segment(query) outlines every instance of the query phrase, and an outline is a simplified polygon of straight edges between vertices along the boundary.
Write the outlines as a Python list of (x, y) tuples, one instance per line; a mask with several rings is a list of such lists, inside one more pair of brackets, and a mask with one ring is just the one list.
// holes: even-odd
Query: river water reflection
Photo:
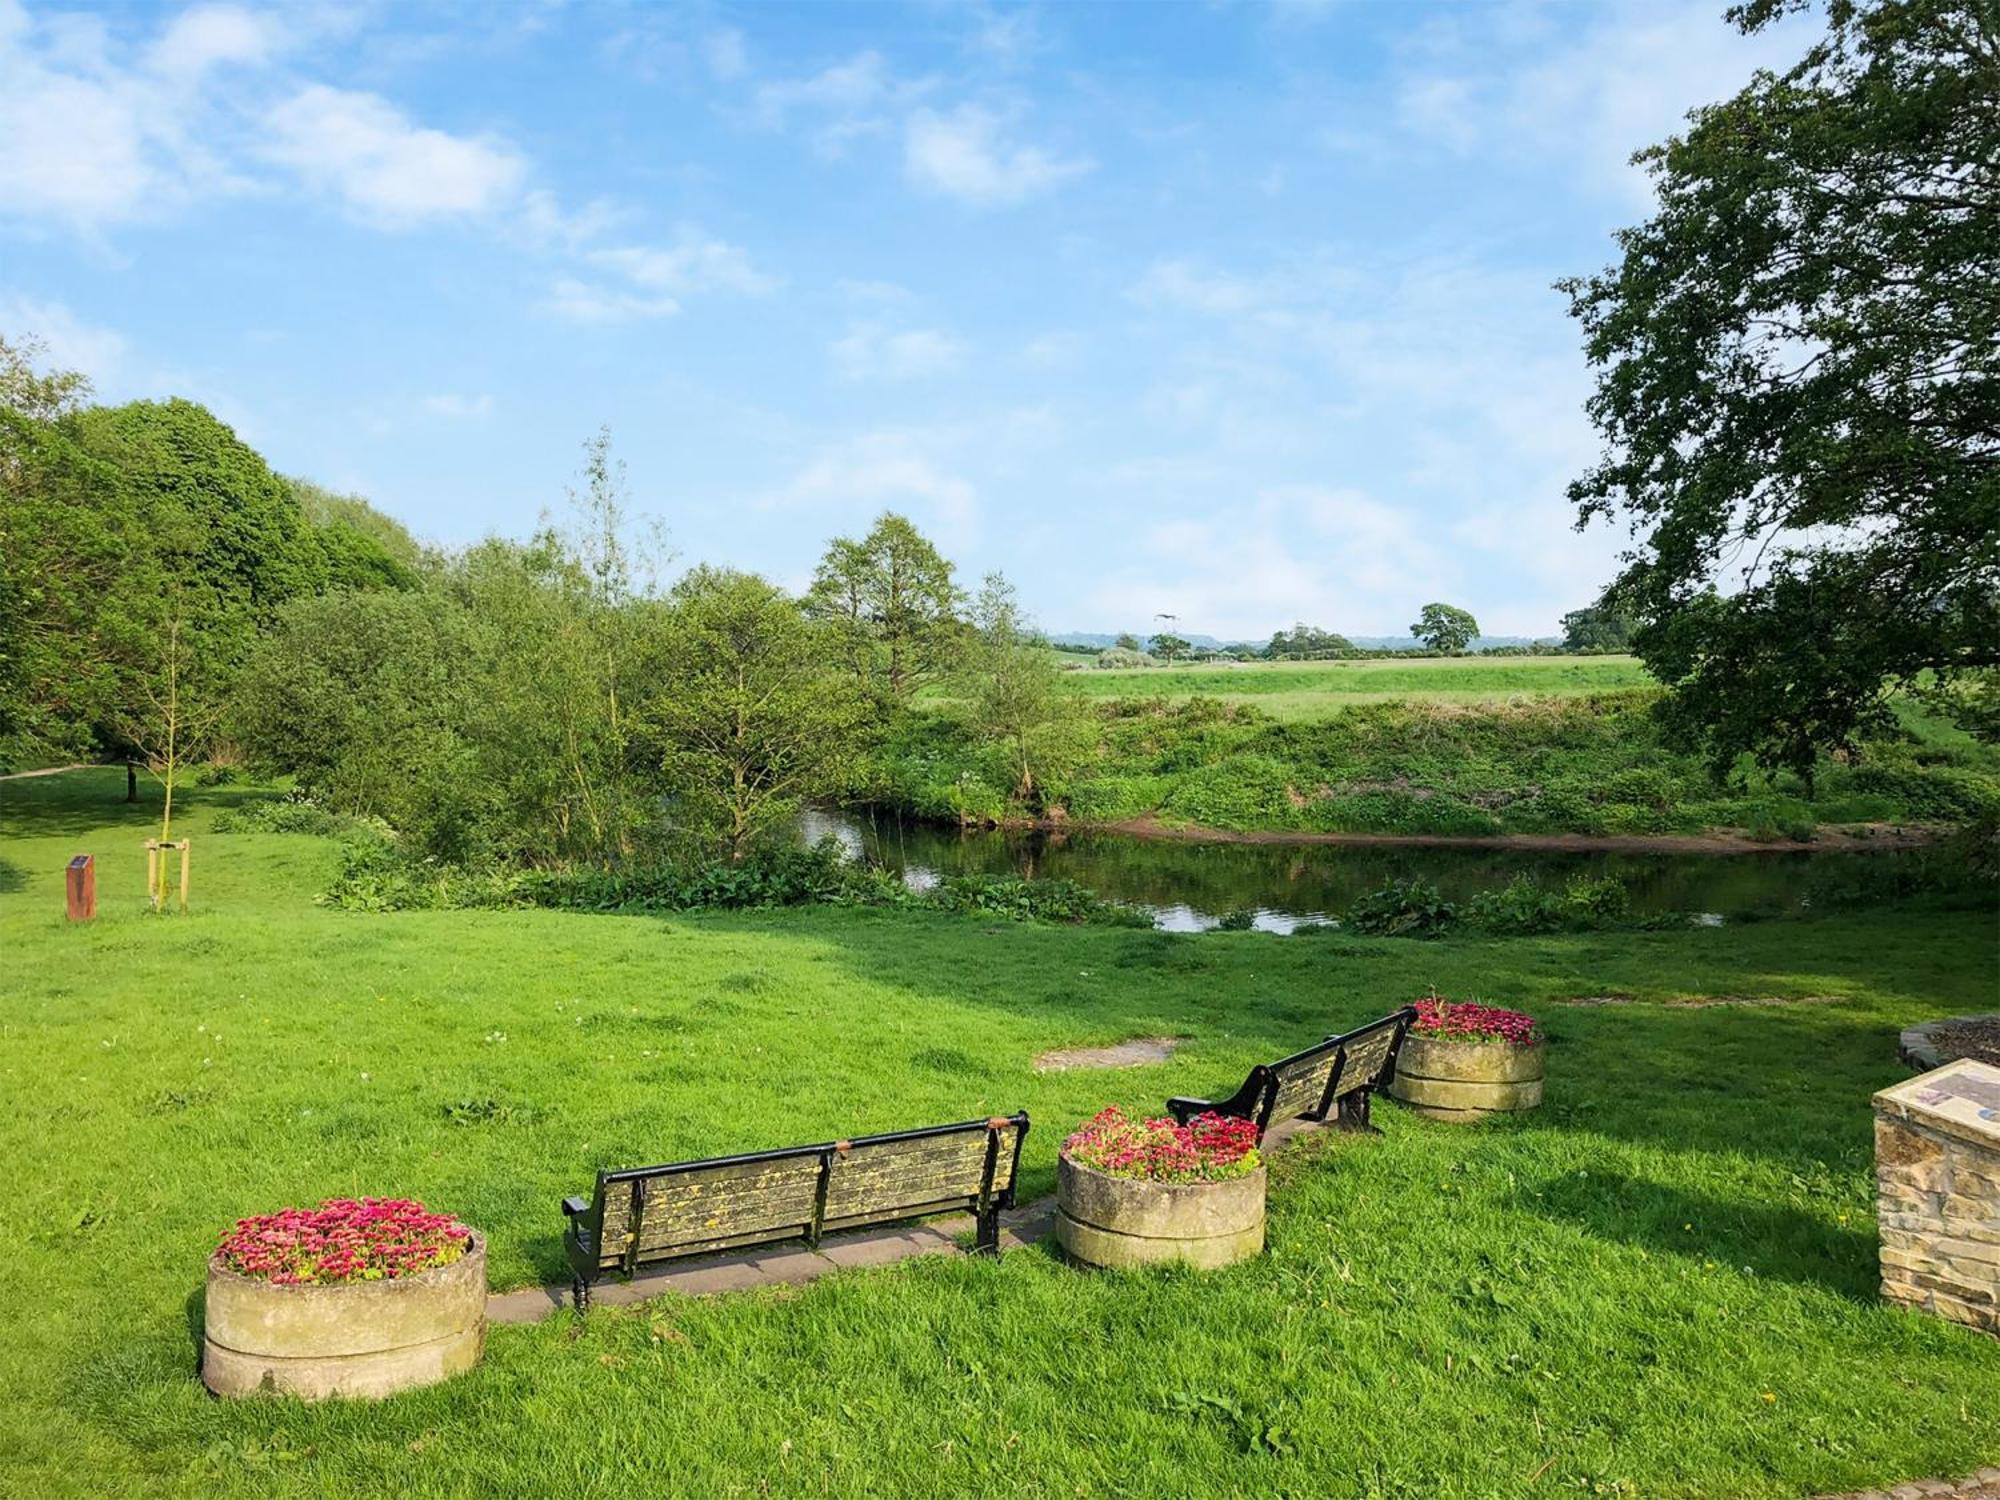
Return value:
[(1389, 880), (1422, 877), (1455, 901), (1503, 885), (1522, 873), (1555, 887), (1572, 877), (1615, 875), (1628, 886), (1634, 913), (1703, 912), (1732, 917), (1781, 914), (1806, 904), (1810, 885), (1845, 862), (1910, 859), (1909, 851), (1827, 854), (1787, 851), (1747, 854), (1574, 853), (1515, 849), (1202, 843), (1101, 832), (1057, 833), (952, 829), (863, 813), (815, 811), (805, 815), (801, 831), (808, 840), (836, 836), (855, 857), (867, 856), (921, 887), (949, 874), (975, 873), (1072, 880), (1109, 898), (1144, 907), (1166, 930), (1197, 931), (1213, 927), (1227, 914), (1248, 911), (1259, 929), (1286, 933), (1302, 922), (1330, 919)]

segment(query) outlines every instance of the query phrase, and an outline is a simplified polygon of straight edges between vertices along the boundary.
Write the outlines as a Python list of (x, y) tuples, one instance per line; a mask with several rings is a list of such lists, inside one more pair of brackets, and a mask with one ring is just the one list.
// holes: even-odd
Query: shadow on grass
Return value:
[[(157, 830), (165, 794), (159, 783), (143, 772), (138, 776), (135, 801), (127, 801), (127, 780), (124, 766), (101, 766), (68, 771), (54, 775), (0, 782), (0, 834), (21, 839), (101, 836), (123, 830)], [(180, 783), (175, 790), (176, 830), (183, 814), (215, 810), (280, 795), (270, 789), (236, 785), (201, 787)]]
[(26, 874), (21, 868), (4, 857), (0, 857), (0, 894), (13, 893), (24, 889), (26, 885)]
[(1733, 1273), (1747, 1268), (1761, 1277), (1823, 1287), (1851, 1300), (1873, 1304), (1877, 1288), (1877, 1251), (1872, 1232), (1830, 1224), (1818, 1214), (1784, 1203), (1734, 1201), (1621, 1174), (1593, 1173), (1555, 1178), (1518, 1193), (1515, 1206), (1529, 1214), (1573, 1225), (1597, 1238), (1640, 1246)]

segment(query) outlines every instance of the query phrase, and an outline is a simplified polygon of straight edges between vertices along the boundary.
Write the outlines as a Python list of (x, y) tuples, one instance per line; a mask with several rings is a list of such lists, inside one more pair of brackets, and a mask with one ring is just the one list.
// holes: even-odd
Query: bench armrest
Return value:
[(1166, 1101), (1166, 1109), (1178, 1123), (1184, 1124), (1195, 1115), (1209, 1111), (1214, 1107), (1212, 1101), (1204, 1099), (1177, 1096)]
[(562, 1210), (572, 1221), (589, 1213), (590, 1203), (581, 1197), (571, 1196), (565, 1198), (562, 1203)]

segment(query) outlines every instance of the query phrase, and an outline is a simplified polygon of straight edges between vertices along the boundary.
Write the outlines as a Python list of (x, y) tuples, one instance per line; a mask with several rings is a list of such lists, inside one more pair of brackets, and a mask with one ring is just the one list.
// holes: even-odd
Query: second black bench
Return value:
[(1211, 1112), (1254, 1121), (1261, 1136), (1273, 1122), (1296, 1118), (1335, 1123), (1354, 1129), (1374, 1129), (1369, 1121), (1370, 1097), (1394, 1078), (1397, 1053), (1417, 1011), (1408, 1007), (1344, 1034), (1337, 1035), (1272, 1063), (1255, 1065), (1237, 1093), (1221, 1101), (1179, 1097), (1167, 1101), (1168, 1112), (1183, 1125), (1196, 1114)]

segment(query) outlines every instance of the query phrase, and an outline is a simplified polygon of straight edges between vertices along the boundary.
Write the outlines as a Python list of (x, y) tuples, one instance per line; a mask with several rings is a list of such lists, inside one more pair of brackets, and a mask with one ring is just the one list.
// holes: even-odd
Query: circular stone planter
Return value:
[(284, 1285), (238, 1274), (211, 1258), (206, 1289), (202, 1382), (224, 1398), (276, 1392), (311, 1400), (333, 1397), (378, 1397), (440, 1381), (471, 1368), (483, 1353), (486, 1289), (484, 1236), (474, 1233), (470, 1249), (459, 1260), (408, 1277), (321, 1285)]
[(1405, 1037), (1398, 1054), (1396, 1075), (1389, 1089), (1391, 1096), (1432, 1118), (1467, 1123), (1495, 1115), (1532, 1110), (1542, 1103), (1546, 1043), (1519, 1046), (1497, 1041), (1476, 1042), (1425, 1037), (1412, 1033)]
[(1072, 1258), (1095, 1267), (1120, 1268), (1175, 1261), (1208, 1270), (1255, 1256), (1264, 1246), (1266, 1171), (1262, 1166), (1242, 1177), (1217, 1182), (1170, 1184), (1115, 1177), (1061, 1156), (1058, 1165), (1058, 1206), (1055, 1223), (1057, 1240)]

